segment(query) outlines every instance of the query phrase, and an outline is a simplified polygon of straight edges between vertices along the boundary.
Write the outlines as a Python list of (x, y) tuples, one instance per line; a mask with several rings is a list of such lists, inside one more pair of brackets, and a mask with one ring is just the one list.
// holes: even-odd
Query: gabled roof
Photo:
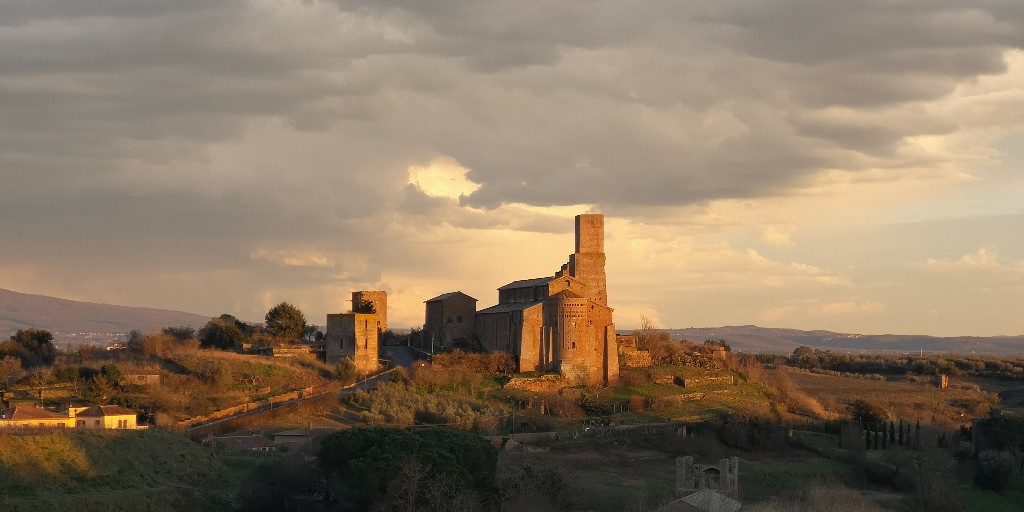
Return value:
[(549, 298), (585, 298), (585, 296), (572, 290), (568, 289), (564, 289), (554, 294), (549, 296)]
[(549, 276), (547, 277), (535, 278), (515, 281), (498, 288), (498, 290), (525, 288), (539, 286), (550, 282), (557, 278), (553, 276)]
[(67, 419), (67, 416), (37, 407), (23, 406), (17, 406), (2, 411), (3, 420), (9, 420), (13, 421), (22, 420), (50, 420)]
[(458, 294), (460, 294), (475, 301), (478, 300), (460, 291), (451, 292), (445, 293), (433, 298), (426, 301), (427, 303), (431, 302), (440, 301), (446, 300)]
[(478, 311), (477, 314), (488, 314), (505, 313), (513, 311), (519, 311), (528, 309), (532, 307), (541, 305), (544, 301), (536, 301), (532, 302), (523, 302), (501, 303), (491, 307)]
[(80, 411), (76, 413), (76, 417), (95, 417), (137, 415), (137, 412), (117, 405), (105, 405), (103, 406), (93, 406)]

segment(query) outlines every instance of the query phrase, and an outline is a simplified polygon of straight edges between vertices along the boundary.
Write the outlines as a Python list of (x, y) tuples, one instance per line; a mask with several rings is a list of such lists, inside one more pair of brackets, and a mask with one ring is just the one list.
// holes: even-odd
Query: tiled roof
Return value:
[(445, 293), (424, 302), (432, 302), (445, 300), (455, 295), (460, 294), (465, 296), (473, 300), (478, 300), (460, 291), (451, 292)]
[(5, 420), (48, 420), (67, 419), (67, 416), (37, 407), (16, 406), (9, 409), (4, 410), (2, 414)]
[(534, 287), (546, 284), (555, 279), (554, 275), (553, 276), (545, 277), (528, 279), (515, 281), (498, 288), (499, 290)]
[(512, 311), (520, 311), (536, 306), (541, 305), (544, 301), (537, 301), (533, 302), (524, 302), (504, 303), (500, 303), (494, 306), (478, 311), (477, 314), (487, 314), (506, 313)]
[(549, 298), (584, 298), (584, 295), (568, 289), (564, 289), (550, 296)]
[(76, 417), (93, 417), (114, 416), (137, 415), (137, 411), (130, 410), (120, 406), (114, 405), (105, 405), (103, 406), (93, 406), (76, 413)]

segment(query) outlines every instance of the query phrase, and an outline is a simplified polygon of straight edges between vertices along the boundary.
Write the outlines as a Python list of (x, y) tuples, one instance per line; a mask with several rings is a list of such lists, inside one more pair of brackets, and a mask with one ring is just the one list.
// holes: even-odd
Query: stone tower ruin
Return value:
[(379, 331), (383, 332), (387, 330), (387, 293), (384, 291), (354, 291), (352, 294), (352, 306), (353, 312), (367, 313), (367, 311), (358, 311), (361, 305), (368, 304), (372, 305), (374, 312), (377, 316)]

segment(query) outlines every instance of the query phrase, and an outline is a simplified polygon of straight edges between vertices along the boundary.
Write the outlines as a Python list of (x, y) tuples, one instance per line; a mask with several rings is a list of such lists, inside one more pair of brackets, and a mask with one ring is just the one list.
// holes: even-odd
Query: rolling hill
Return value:
[(190, 313), (150, 308), (122, 306), (75, 301), (46, 296), (22, 293), (0, 289), (0, 340), (20, 329), (32, 327), (44, 328), (54, 333), (55, 342), (59, 343), (88, 341), (100, 343), (112, 341), (134, 329), (147, 332), (165, 327), (186, 325), (198, 328), (204, 325), (211, 317)]
[(776, 328), (767, 328), (748, 325), (707, 328), (668, 329), (669, 334), (675, 339), (685, 339), (697, 342), (724, 339), (735, 349), (750, 352), (791, 353), (796, 347), (805, 346), (842, 352), (864, 352), (877, 353), (890, 352), (959, 353), (966, 354), (973, 353), (999, 355), (1024, 355), (1024, 336), (974, 337), (970, 336), (950, 337), (938, 337), (922, 335), (896, 335), (892, 334), (872, 335), (841, 333), (820, 330), (810, 331)]

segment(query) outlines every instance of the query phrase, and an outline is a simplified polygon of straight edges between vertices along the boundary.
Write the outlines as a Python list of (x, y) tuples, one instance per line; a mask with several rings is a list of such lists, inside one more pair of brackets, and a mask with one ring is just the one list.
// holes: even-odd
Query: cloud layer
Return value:
[[(1003, 231), (983, 239), (945, 229), (946, 219), (970, 216), (981, 227), (992, 214), (1020, 229), (1021, 154), (1024, 120), (1015, 114), (1024, 98), (1024, 7), (1016, 1), (811, 2), (807, 1), (587, 2), (524, 5), (502, 2), (233, 1), (0, 2), (0, 238), (4, 239), (0, 286), (83, 299), (259, 317), (275, 301), (292, 300), (316, 317), (342, 308), (351, 288), (386, 288), (397, 296), (395, 318), (408, 325), (420, 324), (420, 301), (450, 289), (471, 289), (485, 305), (503, 281), (553, 272), (571, 249), (571, 213), (592, 209), (610, 215), (609, 237), (626, 244), (609, 253), (612, 291), (619, 293), (620, 324), (632, 325), (643, 312), (667, 325), (776, 322), (802, 327), (977, 333), (1024, 329), (1017, 313), (970, 314), (944, 327), (912, 312), (914, 301), (935, 293), (914, 261), (946, 261), (986, 246), (998, 246), (1008, 262), (1024, 259), (1024, 249)], [(855, 239), (901, 249), (854, 259), (832, 237), (836, 230), (856, 231)], [(937, 226), (937, 235), (916, 245), (900, 243), (885, 226), (904, 222)], [(708, 308), (698, 307), (697, 294), (715, 295)], [(1002, 292), (1003, 300), (1021, 299), (1020, 287)]]

